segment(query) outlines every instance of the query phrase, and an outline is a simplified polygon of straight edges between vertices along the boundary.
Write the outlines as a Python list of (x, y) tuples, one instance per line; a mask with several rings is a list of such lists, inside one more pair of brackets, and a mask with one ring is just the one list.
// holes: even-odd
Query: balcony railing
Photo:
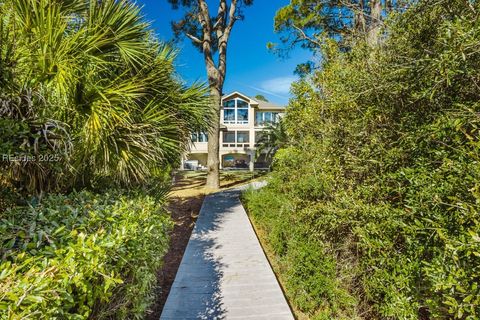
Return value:
[(222, 146), (228, 148), (228, 147), (235, 148), (246, 148), (250, 147), (250, 143), (223, 143)]
[(226, 124), (247, 124), (250, 122), (247, 120), (236, 120), (238, 121), (232, 120), (224, 120), (223, 123)]
[(277, 123), (279, 121), (255, 121), (255, 126), (258, 127), (264, 127), (271, 126)]

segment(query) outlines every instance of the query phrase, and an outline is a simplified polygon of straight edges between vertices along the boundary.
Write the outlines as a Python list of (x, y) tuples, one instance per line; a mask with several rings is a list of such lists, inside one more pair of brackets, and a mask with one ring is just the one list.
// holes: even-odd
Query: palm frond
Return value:
[(289, 142), (289, 138), (286, 131), (284, 123), (281, 119), (279, 122), (270, 125), (262, 131), (262, 135), (258, 142), (257, 157), (264, 152), (267, 161), (271, 161), (278, 150), (287, 146)]
[[(205, 85), (197, 83), (186, 87), (175, 73), (174, 61), (177, 51), (170, 46), (154, 40), (151, 30), (140, 13), (140, 8), (128, 0), (5, 0), (6, 4), (0, 8), (0, 79), (4, 92), (0, 91), (0, 97), (17, 97), (26, 90), (36, 93), (42, 99), (33, 99), (18, 106), (30, 108), (21, 114), (23, 118), (41, 123), (51, 119), (65, 123), (66, 133), (63, 137), (70, 147), (69, 156), (56, 168), (72, 166), (76, 170), (65, 170), (65, 174), (71, 174), (66, 184), (74, 182), (89, 184), (98, 179), (108, 179), (126, 185), (143, 183), (161, 168), (173, 167), (178, 163), (181, 153), (186, 150), (191, 132), (208, 130), (213, 114)], [(38, 173), (35, 188), (49, 187), (50, 182), (62, 175), (52, 171), (53, 166), (36, 167), (32, 165), (27, 170)], [(30, 174), (17, 166), (14, 171), (20, 176)], [(9, 54), (13, 68), (7, 68)], [(12, 118), (5, 106), (0, 106)]]

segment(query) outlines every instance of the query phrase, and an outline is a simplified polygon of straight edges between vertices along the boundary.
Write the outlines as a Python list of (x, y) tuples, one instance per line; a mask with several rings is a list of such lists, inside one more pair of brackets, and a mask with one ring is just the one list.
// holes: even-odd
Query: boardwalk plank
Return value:
[(280, 319), (290, 320), (294, 319), (276, 278), (260, 245), (244, 209), (239, 200), (240, 188), (216, 193), (206, 197), (171, 290), (161, 316), (160, 320), (179, 319)]

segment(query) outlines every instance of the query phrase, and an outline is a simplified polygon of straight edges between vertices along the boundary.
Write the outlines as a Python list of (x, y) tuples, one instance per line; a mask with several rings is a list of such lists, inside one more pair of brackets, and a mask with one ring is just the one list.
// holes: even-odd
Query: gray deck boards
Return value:
[(240, 189), (234, 189), (213, 194), (206, 197), (203, 205), (160, 319), (162, 320), (175, 319), (261, 319), (290, 320), (294, 319), (274, 274), (264, 254), (244, 209), (239, 200)]

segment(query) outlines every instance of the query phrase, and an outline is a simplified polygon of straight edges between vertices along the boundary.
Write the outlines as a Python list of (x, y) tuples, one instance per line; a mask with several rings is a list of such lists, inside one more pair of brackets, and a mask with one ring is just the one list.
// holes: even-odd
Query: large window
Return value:
[(228, 131), (223, 133), (223, 143), (235, 143), (235, 131)]
[(247, 131), (237, 131), (237, 143), (249, 143), (249, 132)]
[(235, 100), (230, 100), (223, 103), (224, 110), (224, 123), (235, 123), (235, 104), (236, 106)]
[(225, 147), (248, 147), (250, 146), (249, 141), (250, 141), (249, 132), (247, 131), (225, 131), (227, 132), (223, 132), (223, 139), (222, 146)]
[(247, 124), (248, 122), (248, 108), (249, 104), (244, 101), (240, 100), (236, 100), (237, 102), (237, 123), (243, 124)]
[(208, 135), (207, 133), (199, 132), (197, 133), (192, 133), (191, 140), (193, 143), (202, 142), (208, 142)]
[(278, 112), (256, 112), (255, 117), (255, 125), (258, 126), (267, 126), (272, 124), (279, 123), (278, 122), (280, 118), (280, 113)]
[(228, 100), (223, 103), (224, 113), (224, 124), (248, 124), (248, 111), (249, 104), (243, 100), (237, 99), (232, 100)]

